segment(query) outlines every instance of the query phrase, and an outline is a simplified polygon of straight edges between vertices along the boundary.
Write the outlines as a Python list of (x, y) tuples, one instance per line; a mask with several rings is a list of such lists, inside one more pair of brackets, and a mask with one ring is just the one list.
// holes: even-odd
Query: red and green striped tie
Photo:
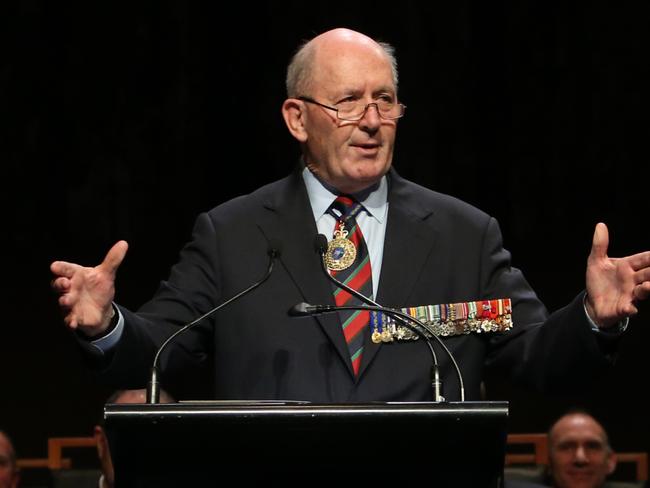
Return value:
[[(346, 269), (332, 272), (333, 276), (367, 297), (373, 299), (372, 273), (368, 250), (362, 232), (356, 221), (356, 215), (364, 209), (361, 204), (347, 196), (339, 196), (330, 207), (329, 213), (337, 219), (335, 230), (340, 229), (340, 223), (344, 222), (344, 228), (348, 231), (347, 238), (351, 240), (357, 249), (355, 261)], [(358, 374), (363, 351), (364, 338), (367, 330), (370, 318), (369, 311), (346, 311), (339, 312), (344, 334), (350, 355), (354, 374)], [(361, 301), (342, 289), (335, 287), (334, 292), (335, 301), (337, 306), (364, 305)]]

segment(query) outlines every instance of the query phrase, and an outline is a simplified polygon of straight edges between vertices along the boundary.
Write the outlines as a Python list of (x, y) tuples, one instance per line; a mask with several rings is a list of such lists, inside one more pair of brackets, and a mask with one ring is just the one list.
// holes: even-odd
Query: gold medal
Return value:
[(375, 330), (372, 333), (371, 338), (373, 343), (378, 344), (382, 342), (382, 335), (379, 331)]
[(334, 232), (334, 239), (329, 242), (326, 254), (325, 255), (325, 262), (329, 270), (334, 271), (339, 271), (344, 270), (351, 266), (355, 259), (357, 252), (356, 248), (351, 240), (347, 239), (348, 231), (344, 230), (344, 225), (342, 222), (339, 229)]
[(386, 329), (384, 329), (381, 333), (381, 341), (387, 343), (387, 342), (391, 342), (393, 341), (393, 337), (391, 333)]

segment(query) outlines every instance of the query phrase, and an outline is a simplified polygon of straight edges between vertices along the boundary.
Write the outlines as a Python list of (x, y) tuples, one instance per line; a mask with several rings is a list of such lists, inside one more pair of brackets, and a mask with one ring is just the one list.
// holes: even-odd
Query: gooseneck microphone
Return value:
[[(366, 307), (348, 307), (349, 310), (363, 309), (378, 311), (391, 315), (394, 319), (423, 338), (431, 351), (433, 360), (432, 383), (436, 389), (439, 381), (438, 361), (429, 337), (421, 331), (425, 330), (435, 340), (445, 352), (454, 366), (459, 383), (460, 401), (465, 401), (464, 381), (459, 367), (454, 357), (447, 347), (429, 325), (403, 312), (384, 307), (340, 281), (330, 274), (325, 263), (325, 255), (328, 245), (328, 239), (322, 234), (317, 234), (314, 243), (316, 252), (320, 255), (321, 268), (328, 279), (336, 285), (370, 306)], [(327, 305), (311, 305), (302, 303), (295, 306), (290, 310), (290, 314), (299, 315), (311, 315), (332, 312), (346, 309), (346, 307), (335, 307)], [(303, 313), (299, 312), (304, 309)], [(416, 324), (415, 328), (412, 324)]]
[(379, 306), (366, 305), (352, 306), (312, 305), (303, 302), (293, 306), (289, 311), (289, 315), (297, 317), (304, 316), (309, 316), (348, 310), (377, 311), (391, 316), (422, 338), (427, 345), (433, 358), (433, 362), (431, 374), (435, 402), (441, 402), (445, 400), (442, 394), (442, 384), (440, 380), (439, 369), (436, 353), (430, 340), (420, 328), (423, 324), (416, 319), (399, 311), (394, 310)]
[(147, 386), (146, 397), (147, 404), (155, 404), (159, 403), (160, 397), (160, 386), (158, 378), (158, 367), (159, 357), (168, 344), (178, 336), (226, 306), (247, 294), (262, 284), (271, 276), (275, 262), (281, 255), (279, 243), (275, 242), (269, 242), (267, 253), (269, 257), (269, 263), (265, 274), (261, 279), (199, 317), (183, 326), (166, 339), (158, 349), (154, 358), (152, 367), (150, 380)]

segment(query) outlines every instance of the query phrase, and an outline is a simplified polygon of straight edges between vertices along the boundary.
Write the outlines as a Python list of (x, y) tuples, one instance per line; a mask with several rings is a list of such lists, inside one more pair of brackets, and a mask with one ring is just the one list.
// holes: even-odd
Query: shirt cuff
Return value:
[(114, 310), (117, 317), (117, 322), (114, 328), (106, 335), (98, 339), (91, 341), (91, 345), (99, 351), (100, 353), (105, 354), (111, 350), (117, 343), (121, 337), (124, 327), (124, 319), (118, 307), (113, 303)]
[(591, 327), (592, 331), (606, 335), (610, 336), (614, 336), (622, 334), (627, 329), (629, 322), (629, 317), (627, 317), (614, 326), (610, 328), (606, 329), (601, 329), (593, 320), (589, 315), (586, 305), (586, 292), (583, 299), (583, 306), (586, 317)]

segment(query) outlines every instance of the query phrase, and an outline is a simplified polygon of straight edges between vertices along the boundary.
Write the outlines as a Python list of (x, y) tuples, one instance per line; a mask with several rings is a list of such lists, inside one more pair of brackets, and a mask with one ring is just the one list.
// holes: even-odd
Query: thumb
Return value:
[(608, 227), (602, 222), (597, 224), (595, 230), (593, 238), (591, 251), (590, 258), (603, 258), (607, 257), (607, 253), (609, 242)]
[(103, 261), (99, 266), (105, 269), (105, 270), (113, 275), (115, 275), (125, 256), (127, 252), (128, 248), (128, 244), (125, 240), (121, 240), (114, 244), (107, 254)]

